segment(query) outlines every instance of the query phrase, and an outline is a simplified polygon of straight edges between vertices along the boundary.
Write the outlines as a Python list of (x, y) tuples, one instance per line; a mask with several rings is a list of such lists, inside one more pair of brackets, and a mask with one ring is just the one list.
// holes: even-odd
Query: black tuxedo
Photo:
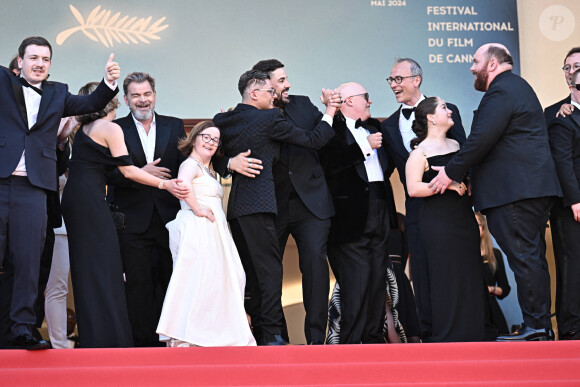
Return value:
[(277, 210), (273, 172), (273, 166), (279, 155), (281, 141), (311, 148), (318, 148), (324, 145), (334, 134), (331, 127), (327, 124), (321, 125), (311, 132), (297, 128), (287, 121), (279, 109), (261, 110), (246, 104), (238, 104), (234, 110), (216, 115), (213, 120), (220, 129), (225, 154), (229, 156), (251, 149), (252, 156), (261, 160), (263, 168), (260, 174), (253, 179), (234, 173), (228, 206), (227, 216), (230, 223), (233, 237), (240, 254), (247, 276), (247, 287), (257, 305), (247, 306), (254, 322), (262, 326), (264, 336), (258, 338), (259, 343), (271, 341), (273, 335), (280, 335), (283, 316), (281, 301), (282, 279), (282, 255), (275, 226), (275, 217)]
[[(114, 96), (118, 90), (112, 90), (102, 82), (90, 96), (75, 96), (69, 93), (67, 84), (45, 81), (41, 84), (43, 90), (36, 122), (29, 130), (23, 87), (13, 73), (4, 67), (0, 67), (0, 118), (2, 122), (0, 133), (0, 198), (4, 205), (0, 206), (0, 218), (4, 222), (0, 236), (0, 251), (5, 251), (9, 244), (11, 253), (4, 257), (13, 264), (15, 272), (11, 311), (11, 317), (13, 321), (12, 335), (30, 334), (34, 328), (35, 322), (34, 304), (37, 294), (40, 260), (47, 226), (46, 194), (44, 190), (57, 191), (57, 169), (56, 162), (57, 132), (61, 117), (89, 113), (103, 109)], [(11, 176), (22, 157), (25, 150), (27, 176)]]
[[(289, 144), (283, 142), (278, 162), (274, 164), (273, 169), (277, 207), (276, 227), (281, 251), (284, 251), (289, 235), (292, 234), (298, 248), (299, 264), (302, 275), (302, 287), (303, 301), (306, 314), (304, 328), (307, 343), (324, 343), (328, 314), (329, 275), (327, 259), (327, 243), (330, 226), (330, 218), (335, 212), (318, 154), (315, 150)], [(286, 119), (296, 126), (308, 131), (313, 131), (316, 127), (328, 125), (322, 119), (323, 115), (306, 96), (291, 95), (283, 110)]]
[(462, 148), (445, 167), (446, 174), (452, 179), (457, 180), (471, 168), (472, 190), (476, 211), (482, 211), (486, 214), (490, 230), (507, 257), (516, 279), (520, 304), (526, 326), (539, 329), (550, 327), (550, 282), (545, 255), (543, 236), (553, 197), (561, 195), (553, 159), (550, 150), (547, 131), (542, 109), (535, 92), (525, 80), (509, 71), (504, 71), (495, 77), (484, 95), (474, 116), (471, 133)]
[(580, 223), (575, 221), (570, 206), (580, 202), (580, 112), (576, 108), (570, 116), (554, 118), (549, 127), (549, 136), (552, 153), (564, 197), (555, 205), (550, 218), (551, 228), (554, 244), (554, 250), (556, 261), (556, 316), (558, 324), (559, 337), (564, 338), (574, 332), (580, 332)]
[[(407, 193), (405, 168), (409, 153), (404, 144), (399, 125), (401, 107), (380, 125), (384, 137), (383, 142), (389, 158), (389, 170), (386, 176), (390, 176), (395, 167), (405, 190), (406, 224), (411, 261), (410, 265), (416, 302), (421, 329), (421, 337), (428, 340), (431, 335), (431, 298), (428, 261), (421, 237), (419, 219), (419, 215), (423, 198), (410, 197)], [(452, 111), (454, 126), (448, 131), (447, 136), (457, 141), (461, 146), (465, 141), (465, 131), (462, 125), (461, 117), (457, 107), (451, 103), (447, 103), (448, 108)]]
[(546, 126), (550, 128), (552, 121), (556, 119), (556, 115), (563, 104), (570, 104), (571, 102), (571, 97), (569, 94), (567, 97), (549, 106), (544, 109), (544, 115), (546, 122)]
[[(387, 177), (381, 182), (369, 182), (365, 164), (365, 155), (347, 126), (344, 116), (340, 113), (335, 117), (333, 125), (335, 136), (320, 152), (321, 157), (336, 213), (331, 222), (328, 252), (331, 265), (341, 289), (341, 309), (340, 344), (384, 342), (382, 331), (384, 311), (386, 274), (388, 262), (387, 239), (391, 223), (397, 221), (391, 185)], [(376, 150), (383, 175), (387, 176), (388, 162), (385, 150), (381, 147)], [(370, 118), (367, 122), (367, 129), (371, 134), (379, 131), (379, 121)]]
[[(118, 232), (126, 280), (126, 293), (129, 315), (136, 346), (154, 346), (159, 344), (156, 329), (160, 314), (161, 304), (171, 276), (173, 263), (169, 247), (169, 237), (165, 224), (173, 220), (180, 208), (179, 200), (167, 191), (137, 183), (124, 177), (117, 168), (110, 173), (108, 182), (113, 191), (108, 200), (113, 202), (125, 216), (126, 228)], [(168, 168), (171, 172), (171, 178), (177, 177), (180, 164), (186, 158), (177, 148), (178, 140), (185, 137), (183, 120), (176, 118), (155, 114), (156, 130), (154, 160), (161, 159), (157, 166)], [(131, 112), (128, 116), (114, 121), (123, 129), (126, 146), (134, 165), (142, 169), (147, 163), (144, 150)], [(155, 251), (157, 263), (151, 254)]]

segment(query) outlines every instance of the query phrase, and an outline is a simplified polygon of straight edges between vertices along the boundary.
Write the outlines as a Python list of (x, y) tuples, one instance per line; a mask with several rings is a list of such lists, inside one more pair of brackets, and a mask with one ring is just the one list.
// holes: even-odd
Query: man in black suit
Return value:
[[(327, 259), (327, 243), (330, 226), (330, 217), (334, 215), (334, 209), (317, 151), (287, 143), (281, 144), (280, 158), (273, 168), (277, 208), (276, 225), (281, 252), (284, 252), (289, 235), (292, 234), (298, 248), (299, 264), (302, 275), (302, 290), (305, 313), (304, 331), (307, 344), (324, 344), (328, 314), (329, 274)], [(322, 119), (323, 115), (313, 104), (308, 97), (288, 94), (291, 85), (288, 81), (284, 65), (276, 59), (259, 61), (252, 69), (268, 72), (277, 96), (273, 104), (282, 110), (287, 120), (296, 126), (309, 131), (326, 124)]]
[[(566, 82), (571, 92), (575, 89), (575, 86), (572, 79), (574, 75), (580, 68), (580, 47), (574, 47), (566, 55), (562, 69), (563, 70)], [(569, 94), (567, 97), (547, 107), (544, 111), (547, 126), (549, 127), (552, 121), (555, 119), (558, 112), (563, 104), (571, 104), (571, 97)]]
[(328, 256), (334, 273), (340, 286), (341, 303), (340, 344), (384, 343), (383, 328), (385, 312), (385, 297), (388, 259), (387, 242), (391, 222), (396, 221), (395, 206), (390, 182), (385, 176), (388, 166), (387, 155), (381, 146), (382, 140), (378, 121), (370, 118), (370, 107), (372, 103), (366, 90), (362, 85), (353, 82), (340, 85), (339, 90), (342, 100), (342, 105), (333, 125), (335, 136), (320, 152), (320, 156), (336, 212), (331, 222), (328, 246)]
[[(214, 122), (220, 129), (226, 155), (232, 155), (251, 148), (252, 155), (262, 160), (263, 169), (257, 177), (251, 178), (235, 173), (229, 199), (227, 215), (235, 242), (246, 271), (247, 285), (259, 293), (257, 311), (250, 311), (253, 320), (261, 325), (262, 332), (258, 340), (259, 345), (282, 345), (287, 343), (281, 337), (283, 314), (281, 302), (282, 280), (282, 257), (275, 222), (277, 207), (273, 174), (273, 166), (280, 154), (280, 142), (286, 142), (315, 149), (323, 146), (333, 135), (333, 131), (328, 121), (311, 131), (305, 131), (294, 126), (287, 120), (279, 109), (273, 109), (276, 94), (268, 74), (257, 70), (250, 70), (241, 75), (238, 86), (243, 101), (231, 111), (218, 114), (214, 117)], [(328, 111), (334, 115), (333, 107)]]
[(576, 61), (566, 65), (573, 67), (576, 63), (579, 67), (569, 77), (570, 69), (567, 73), (568, 84), (575, 86), (571, 90), (571, 102), (575, 107), (570, 116), (554, 118), (548, 129), (551, 149), (564, 197), (555, 204), (550, 215), (550, 222), (553, 241), (556, 266), (556, 317), (558, 325), (559, 339), (564, 340), (580, 340), (580, 200), (580, 146), (580, 91), (576, 87), (580, 82), (580, 49), (570, 57), (576, 56)]
[[(428, 262), (421, 238), (419, 219), (422, 198), (414, 198), (409, 196), (407, 190), (405, 168), (407, 160), (411, 151), (410, 142), (416, 136), (411, 127), (414, 117), (414, 109), (425, 97), (420, 90), (423, 78), (422, 68), (416, 61), (410, 58), (398, 58), (395, 63), (387, 80), (397, 100), (401, 105), (390, 117), (381, 124), (381, 130), (385, 140), (384, 144), (389, 158), (389, 168), (385, 177), (389, 178), (395, 167), (405, 190), (405, 197), (406, 219), (405, 223), (408, 239), (408, 245), (411, 259), (410, 266), (422, 340), (429, 341), (432, 332), (429, 269)], [(447, 136), (457, 141), (462, 145), (465, 141), (465, 133), (459, 112), (455, 105), (447, 102), (447, 107), (452, 111), (454, 124), (448, 132)]]
[(546, 126), (541, 106), (535, 92), (527, 82), (512, 72), (513, 60), (506, 47), (496, 43), (482, 45), (476, 52), (471, 72), (475, 75), (474, 88), (485, 93), (474, 116), (471, 132), (463, 147), (444, 168), (439, 168), (439, 173), (430, 184), (434, 192), (443, 192), (453, 180), (458, 181), (471, 167), (472, 189), (476, 211), (481, 211), (486, 215), (490, 231), (507, 257), (516, 279), (519, 301), (524, 321), (520, 329), (512, 335), (498, 336), (499, 341), (528, 340), (552, 340), (550, 313), (550, 282), (543, 238), (550, 209), (556, 196), (562, 196), (549, 146)]
[(32, 336), (35, 322), (34, 304), (37, 294), (40, 260), (47, 226), (46, 190), (57, 191), (56, 142), (64, 143), (70, 132), (63, 131), (57, 135), (60, 119), (67, 116), (91, 113), (104, 108), (117, 92), (116, 81), (120, 73), (120, 67), (113, 61), (114, 55), (110, 56), (105, 69), (105, 79), (90, 96), (75, 96), (70, 94), (66, 84), (46, 81), (51, 63), (52, 50), (48, 41), (41, 37), (29, 37), (22, 42), (18, 51), (18, 64), (21, 76), (16, 76), (6, 68), (0, 66), (0, 115), (3, 127), (0, 139), (0, 245), (0, 252), (9, 249), (4, 258), (12, 263), (14, 268), (14, 283), (10, 306), (10, 317), (12, 324), (10, 346), (14, 348), (37, 349), (47, 349), (49, 344)]

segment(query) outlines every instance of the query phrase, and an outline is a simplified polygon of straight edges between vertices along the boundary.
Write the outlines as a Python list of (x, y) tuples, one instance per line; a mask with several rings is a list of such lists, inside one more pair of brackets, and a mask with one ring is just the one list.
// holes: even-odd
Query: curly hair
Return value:
[(429, 97), (420, 102), (415, 109), (415, 119), (412, 124), (412, 129), (417, 137), (412, 140), (410, 144), (412, 149), (416, 148), (426, 137), (428, 132), (428, 125), (427, 114), (434, 114), (436, 109), (439, 102), (439, 97)]
[[(94, 121), (98, 119), (106, 116), (112, 111), (118, 108), (120, 104), (116, 95), (106, 106), (103, 110), (97, 112), (81, 115), (76, 117), (77, 121), (81, 124), (87, 124)], [(100, 83), (98, 82), (89, 82), (80, 89), (78, 93), (80, 95), (88, 95), (92, 93), (96, 89)]]

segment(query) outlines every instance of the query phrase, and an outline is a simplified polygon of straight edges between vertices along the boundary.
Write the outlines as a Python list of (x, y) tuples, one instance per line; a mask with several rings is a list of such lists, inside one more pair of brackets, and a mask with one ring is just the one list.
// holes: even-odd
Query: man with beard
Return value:
[(476, 52), (471, 70), (475, 77), (474, 89), (485, 93), (474, 116), (471, 132), (462, 148), (445, 167), (432, 167), (440, 172), (429, 184), (435, 193), (444, 191), (452, 181), (459, 181), (471, 169), (472, 189), (476, 211), (481, 211), (486, 215), (490, 231), (507, 257), (516, 279), (519, 303), (522, 311), (524, 322), (518, 331), (511, 335), (499, 336), (497, 341), (552, 340), (550, 313), (550, 280), (545, 254), (545, 245), (543, 235), (550, 210), (556, 196), (562, 196), (549, 146), (546, 126), (541, 106), (535, 92), (525, 80), (512, 73), (513, 60), (506, 47), (495, 42), (481, 46)]
[[(431, 309), (431, 296), (429, 274), (429, 267), (420, 232), (419, 215), (423, 198), (412, 198), (407, 194), (405, 166), (411, 150), (410, 141), (416, 136), (411, 127), (415, 118), (414, 109), (425, 98), (420, 89), (423, 79), (423, 72), (421, 67), (413, 58), (397, 58), (387, 81), (400, 107), (386, 120), (381, 125), (381, 130), (385, 138), (384, 144), (389, 160), (389, 169), (386, 174), (388, 178), (396, 167), (405, 191), (405, 198), (406, 216), (405, 223), (408, 239), (408, 244), (411, 261), (410, 266), (413, 282), (413, 286), (419, 321), (411, 314), (410, 321), (401, 320), (408, 336), (420, 336), (422, 340), (426, 342), (430, 340), (432, 328)], [(448, 108), (452, 111), (454, 126), (447, 132), (447, 136), (457, 141), (461, 145), (465, 140), (465, 133), (459, 112), (455, 105), (447, 103)], [(404, 257), (403, 267), (407, 258)]]
[[(171, 276), (173, 263), (169, 245), (169, 237), (165, 224), (174, 219), (180, 207), (179, 201), (167, 191), (136, 183), (124, 177), (116, 168), (109, 176), (109, 201), (116, 205), (125, 216), (125, 228), (118, 231), (119, 240), (126, 279), (126, 295), (128, 309), (134, 340), (136, 346), (160, 346), (156, 329), (159, 320), (163, 299)], [(184, 125), (182, 119), (155, 114), (156, 93), (154, 77), (142, 72), (135, 72), (128, 75), (123, 82), (124, 99), (130, 110), (130, 114), (115, 121), (123, 130), (127, 148), (134, 164), (153, 175), (162, 179), (172, 179), (177, 177), (179, 166), (186, 156), (177, 150), (177, 141), (185, 136)], [(247, 171), (241, 161), (247, 153), (231, 160), (229, 168), (250, 177), (254, 175)], [(224, 157), (215, 166), (217, 171), (224, 176), (226, 168)], [(256, 164), (260, 161), (253, 158), (252, 163)]]
[[(573, 47), (567, 54), (564, 61), (564, 66), (562, 67), (567, 85), (571, 92), (574, 92), (575, 86), (572, 79), (576, 71), (580, 70), (580, 47)], [(571, 95), (568, 95), (567, 97), (547, 107), (544, 111), (547, 126), (549, 127), (551, 123), (556, 117), (562, 105), (566, 104), (572, 108), (575, 108), (571, 104)]]
[[(273, 169), (277, 207), (276, 227), (281, 251), (285, 249), (288, 238), (291, 233), (298, 247), (299, 265), (302, 275), (302, 290), (305, 313), (304, 331), (307, 344), (324, 344), (328, 311), (329, 275), (327, 259), (327, 242), (330, 226), (330, 219), (334, 214), (334, 210), (322, 167), (316, 151), (284, 142), (281, 146), (280, 157)], [(322, 121), (323, 115), (313, 104), (308, 97), (288, 94), (291, 85), (288, 81), (284, 65), (276, 59), (259, 61), (252, 69), (267, 72), (278, 97), (274, 101), (275, 106), (281, 109), (288, 121), (305, 130), (312, 131), (322, 125), (327, 125)]]

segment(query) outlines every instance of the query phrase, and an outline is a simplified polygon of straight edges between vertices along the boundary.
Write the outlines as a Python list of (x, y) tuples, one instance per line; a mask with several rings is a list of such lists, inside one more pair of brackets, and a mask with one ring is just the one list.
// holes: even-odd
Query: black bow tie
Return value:
[(408, 120), (413, 112), (415, 111), (415, 110), (414, 106), (413, 108), (403, 108), (402, 111), (403, 116)]
[(42, 91), (41, 89), (30, 84), (27, 80), (22, 77), (18, 77), (19, 80), (22, 85), (26, 87), (30, 88), (42, 96)]
[(357, 128), (362, 127), (366, 129), (367, 127), (367, 121), (362, 121), (360, 118), (356, 120), (355, 124), (355, 128)]

